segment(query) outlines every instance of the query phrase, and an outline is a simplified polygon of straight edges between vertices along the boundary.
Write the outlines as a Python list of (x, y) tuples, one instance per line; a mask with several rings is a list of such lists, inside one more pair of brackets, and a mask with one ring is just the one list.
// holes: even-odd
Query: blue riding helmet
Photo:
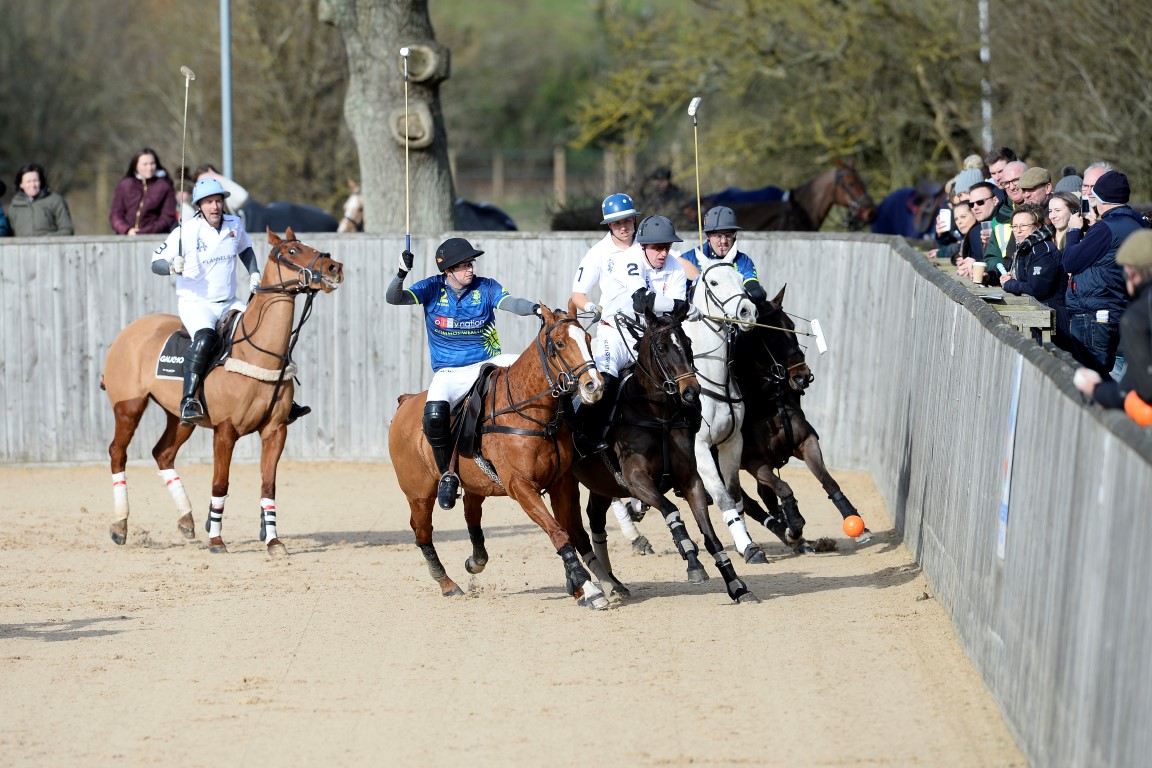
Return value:
[(602, 204), (602, 213), (604, 218), (600, 225), (606, 225), (610, 223), (632, 217), (638, 217), (639, 213), (632, 200), (627, 194), (615, 193), (605, 198)]
[(216, 178), (209, 177), (201, 179), (194, 184), (192, 195), (192, 206), (197, 206), (200, 201), (207, 197), (214, 195), (222, 195), (225, 199), (231, 195)]

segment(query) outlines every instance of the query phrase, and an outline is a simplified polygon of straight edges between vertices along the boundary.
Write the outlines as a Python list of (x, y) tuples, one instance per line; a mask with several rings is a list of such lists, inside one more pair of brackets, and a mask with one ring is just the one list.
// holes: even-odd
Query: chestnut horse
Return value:
[[(706, 210), (713, 205), (722, 204), (732, 208), (743, 230), (764, 231), (819, 231), (834, 205), (843, 206), (847, 211), (847, 229), (859, 229), (875, 217), (876, 207), (867, 192), (865, 184), (853, 164), (837, 161), (833, 168), (788, 191), (781, 200), (764, 202), (725, 202), (721, 199), (704, 198), (701, 210)], [(694, 218), (696, 211), (693, 205), (692, 210), (685, 212)]]
[[(276, 536), (275, 516), (276, 469), (284, 446), (293, 391), (290, 354), (301, 327), (293, 328), (295, 301), (300, 294), (307, 294), (307, 303), (300, 322), (305, 322), (317, 291), (332, 292), (343, 280), (342, 264), (296, 239), (290, 228), (283, 240), (269, 229), (268, 241), (272, 248), (260, 285), (237, 322), (227, 365), (212, 369), (204, 379), (203, 397), (214, 434), (214, 462), (210, 519), (221, 520), (229, 485), (230, 464), (234, 446), (239, 437), (258, 431), (261, 438), (261, 538), (271, 556), (285, 555), (288, 551)], [(111, 538), (120, 545), (126, 542), (129, 510), (125, 472), (127, 448), (150, 401), (155, 401), (166, 411), (167, 425), (152, 453), (181, 516), (177, 526), (187, 539), (196, 538), (191, 503), (174, 468), (177, 453), (196, 428), (177, 419), (183, 386), (181, 380), (156, 378), (157, 362), (168, 338), (182, 327), (177, 315), (151, 314), (132, 322), (118, 334), (107, 353), (101, 386), (106, 390), (115, 415), (115, 433), (109, 448), (117, 520), (111, 525)], [(220, 534), (210, 537), (211, 552), (227, 552)]]
[(793, 321), (783, 310), (784, 287), (776, 297), (758, 305), (758, 323), (774, 328), (754, 327), (741, 334), (734, 348), (734, 374), (746, 396), (746, 412), (743, 427), (744, 439), (741, 466), (756, 478), (758, 494), (767, 507), (767, 512), (745, 493), (744, 497), (745, 513), (765, 526), (795, 552), (813, 552), (812, 548), (803, 538), (804, 521), (792, 490), (777, 472), (793, 456), (801, 459), (820, 482), (843, 518), (858, 514), (824, 464), (817, 432), (807, 420), (800, 403), (801, 396), (814, 379), (795, 334), (779, 328), (796, 329)]
[[(608, 439), (621, 471), (617, 474), (602, 455), (589, 455), (576, 464), (576, 478), (589, 489), (588, 515), (593, 534), (590, 547), (578, 517), (574, 521), (579, 528), (573, 536), (582, 552), (593, 549), (616, 593), (627, 597), (627, 589), (612, 575), (605, 542), (604, 519), (612, 498), (631, 496), (660, 511), (682, 557), (688, 563), (688, 581), (702, 584), (708, 577), (678, 511), (664, 494), (674, 488), (687, 499), (710, 554), (724, 579), (728, 596), (735, 602), (759, 601), (739, 578), (709, 519), (705, 489), (697, 470), (695, 437), (700, 427), (701, 388), (695, 370), (691, 342), (682, 325), (688, 311), (688, 303), (682, 303), (669, 318), (646, 312), (646, 328), (639, 336), (636, 358), (631, 374), (621, 383), (619, 400)], [(621, 329), (629, 325), (621, 320)]]
[[(563, 562), (571, 594), (596, 609), (608, 608), (608, 601), (583, 567), (569, 538), (575, 482), (572, 472), (574, 453), (568, 428), (561, 417), (559, 401), (577, 391), (582, 403), (595, 403), (602, 395), (603, 381), (593, 364), (588, 333), (579, 325), (570, 301), (569, 312), (553, 311), (541, 305), (542, 325), (535, 339), (509, 368), (496, 368), (488, 380), (478, 427), (482, 440), (472, 459), (461, 459), (457, 470), (464, 493), (465, 518), (474, 553), (464, 564), (468, 573), (481, 573), (488, 559), (481, 524), (481, 505), (483, 497), (507, 495), (519, 503), (531, 519), (545, 531)], [(398, 482), (410, 505), (410, 522), (418, 546), (444, 597), (463, 595), (462, 589), (447, 574), (433, 545), (432, 513), (440, 477), (433, 453), (421, 430), (426, 393), (402, 396), (390, 428), (389, 451)], [(544, 491), (550, 496), (552, 515), (540, 496)]]

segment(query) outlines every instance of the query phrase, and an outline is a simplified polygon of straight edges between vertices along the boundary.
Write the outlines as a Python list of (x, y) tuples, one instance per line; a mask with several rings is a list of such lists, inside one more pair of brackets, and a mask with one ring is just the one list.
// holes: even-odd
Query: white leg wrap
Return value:
[(640, 535), (633, 522), (627, 504), (623, 501), (619, 499), (614, 499), (611, 504), (611, 508), (619, 524), (622, 533), (629, 542), (633, 541)]
[(723, 512), (723, 517), (736, 546), (737, 551), (742, 554), (747, 547), (752, 541), (748, 533), (742, 516), (739, 510), (731, 509)]
[(265, 543), (277, 538), (276, 523), (276, 507), (274, 499), (265, 498), (261, 498), (260, 501), (261, 506), (264, 532), (265, 533), (264, 540)]
[(126, 483), (126, 472), (112, 474), (112, 481), (115, 513), (117, 521), (128, 518), (129, 513), (129, 505), (127, 488)]
[(227, 496), (220, 497), (212, 496), (209, 514), (209, 529), (208, 533), (210, 538), (220, 537), (222, 529), (222, 520), (225, 503)]
[(164, 482), (174, 502), (178, 512), (182, 515), (192, 512), (192, 505), (177, 471), (173, 469), (159, 470), (159, 475)]

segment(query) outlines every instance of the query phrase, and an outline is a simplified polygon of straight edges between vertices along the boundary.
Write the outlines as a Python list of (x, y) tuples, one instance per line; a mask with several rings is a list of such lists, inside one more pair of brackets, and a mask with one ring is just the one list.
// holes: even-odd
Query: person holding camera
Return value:
[(1104, 173), (1095, 180), (1090, 194), (1097, 221), (1082, 233), (1080, 229), (1070, 228), (1062, 258), (1063, 269), (1069, 276), (1066, 298), (1069, 320), (1069, 334), (1076, 345), (1071, 353), (1083, 365), (1106, 377), (1114, 367), (1119, 339), (1119, 319), (1128, 304), (1124, 270), (1116, 261), (1117, 254), (1124, 241), (1132, 234), (1148, 227), (1148, 222), (1128, 205), (1130, 194), (1129, 180), (1125, 174), (1112, 170)]

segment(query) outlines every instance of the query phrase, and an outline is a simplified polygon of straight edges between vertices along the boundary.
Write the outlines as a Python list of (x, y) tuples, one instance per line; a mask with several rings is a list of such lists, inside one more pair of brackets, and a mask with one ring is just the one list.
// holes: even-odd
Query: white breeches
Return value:
[(603, 373), (619, 377), (621, 371), (631, 366), (634, 361), (635, 354), (632, 340), (627, 331), (621, 331), (611, 325), (601, 325), (598, 329), (598, 335), (592, 341), (591, 349), (597, 370)]
[(235, 299), (218, 302), (210, 302), (199, 299), (181, 297), (178, 301), (178, 314), (183, 324), (190, 336), (195, 337), (197, 331), (204, 329), (214, 329), (220, 317), (233, 308), (242, 309), (246, 306), (242, 301)]
[(443, 368), (435, 373), (429, 386), (426, 401), (431, 402), (439, 400), (447, 401), (450, 407), (454, 407), (467, 393), (475, 381), (482, 366), (489, 363), (503, 367), (508, 367), (518, 359), (520, 355), (512, 354), (501, 354), (489, 359), (466, 366), (454, 368)]

